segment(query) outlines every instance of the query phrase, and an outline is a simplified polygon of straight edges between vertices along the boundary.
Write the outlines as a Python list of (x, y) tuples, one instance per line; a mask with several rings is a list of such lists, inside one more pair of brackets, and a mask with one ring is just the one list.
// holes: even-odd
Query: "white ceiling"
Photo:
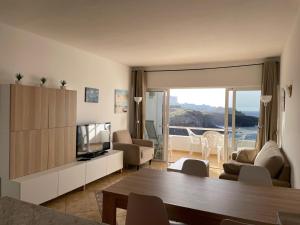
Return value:
[(0, 0), (0, 21), (7, 24), (32, 32), (120, 62), (132, 66), (141, 66), (204, 63), (254, 59), (280, 55), (284, 44), (290, 32), (297, 13), (299, 4), (299, 0)]

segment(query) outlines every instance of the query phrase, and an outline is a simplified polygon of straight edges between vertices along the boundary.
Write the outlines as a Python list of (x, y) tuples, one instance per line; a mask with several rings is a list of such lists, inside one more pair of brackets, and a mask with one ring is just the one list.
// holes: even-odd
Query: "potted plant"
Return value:
[(65, 89), (66, 87), (67, 82), (65, 80), (61, 80), (60, 82), (61, 86), (61, 89)]
[(21, 79), (22, 81), (23, 75), (21, 73), (17, 73), (15, 77), (16, 77), (15, 83), (17, 84), (21, 84)]
[(44, 77), (43, 77), (39, 80), (41, 81), (40, 86), (43, 87), (47, 81), (48, 80)]

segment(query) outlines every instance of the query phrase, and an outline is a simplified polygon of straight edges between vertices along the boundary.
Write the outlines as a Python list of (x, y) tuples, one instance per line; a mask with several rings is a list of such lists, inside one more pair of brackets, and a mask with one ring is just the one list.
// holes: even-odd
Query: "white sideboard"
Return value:
[(6, 195), (28, 202), (36, 204), (40, 204), (55, 198), (66, 193), (112, 173), (122, 169), (123, 167), (123, 151), (111, 150), (106, 154), (87, 161), (81, 161), (72, 163), (45, 171), (33, 174), (12, 180), (9, 181), (12, 191)]

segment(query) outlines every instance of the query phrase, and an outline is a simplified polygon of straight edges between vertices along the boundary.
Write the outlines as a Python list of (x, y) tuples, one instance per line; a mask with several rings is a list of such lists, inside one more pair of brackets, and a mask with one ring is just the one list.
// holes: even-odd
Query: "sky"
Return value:
[[(212, 88), (208, 89), (170, 89), (170, 96), (176, 96), (179, 103), (188, 103), (200, 105), (204, 104), (217, 107), (225, 107), (225, 90), (227, 89), (221, 88)], [(260, 91), (236, 91), (236, 106), (237, 110), (242, 111), (259, 111), (260, 102)], [(232, 104), (232, 95), (230, 95), (229, 102), (229, 106), (233, 105)]]

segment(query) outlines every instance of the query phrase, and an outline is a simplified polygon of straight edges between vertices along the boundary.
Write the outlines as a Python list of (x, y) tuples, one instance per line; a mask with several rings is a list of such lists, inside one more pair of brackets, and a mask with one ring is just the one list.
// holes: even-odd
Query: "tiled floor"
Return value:
[[(47, 207), (52, 208), (59, 211), (63, 213), (69, 214), (80, 217), (99, 222), (101, 221), (101, 216), (95, 197), (95, 192), (100, 191), (117, 182), (129, 174), (136, 172), (136, 168), (130, 168), (132, 169), (123, 170), (122, 174), (118, 172), (106, 177), (89, 184), (86, 186), (85, 190), (79, 189), (64, 195), (42, 205)], [(125, 224), (126, 212), (125, 210), (118, 209), (117, 214), (117, 221), (118, 225), (122, 225)], [(153, 162), (151, 166), (147, 165), (143, 166), (149, 168), (163, 170), (167, 169), (167, 163), (163, 162)], [(210, 170), (210, 177), (216, 177), (220, 174), (220, 170), (212, 168)], [(212, 163), (215, 159), (211, 158)]]

